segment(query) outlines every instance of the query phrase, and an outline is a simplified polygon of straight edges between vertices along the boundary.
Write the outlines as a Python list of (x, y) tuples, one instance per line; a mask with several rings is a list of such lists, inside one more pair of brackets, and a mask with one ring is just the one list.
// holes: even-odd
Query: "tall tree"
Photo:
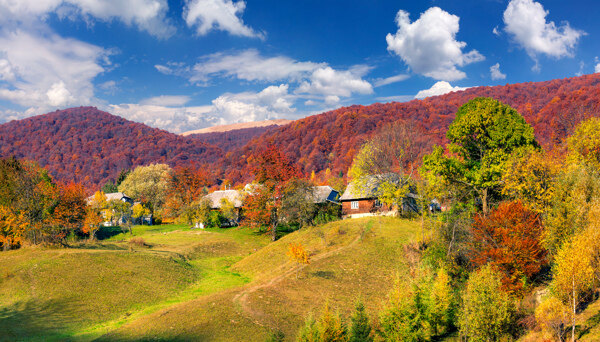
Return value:
[(130, 173), (127, 176), (119, 186), (119, 190), (136, 199), (148, 204), (150, 209), (155, 215), (159, 213), (166, 198), (170, 184), (170, 167), (165, 164), (153, 164), (146, 166), (141, 166), (137, 167)]
[(460, 107), (446, 135), (450, 143), (445, 152), (442, 147), (436, 147), (432, 153), (423, 158), (423, 169), (430, 179), (440, 178), (448, 183), (460, 186), (472, 193), (480, 200), (483, 212), (488, 212), (490, 198), (501, 190), (502, 179), (510, 154), (519, 148), (530, 147), (536, 148), (539, 146), (534, 136), (533, 129), (516, 110), (496, 100), (489, 98), (475, 98)]

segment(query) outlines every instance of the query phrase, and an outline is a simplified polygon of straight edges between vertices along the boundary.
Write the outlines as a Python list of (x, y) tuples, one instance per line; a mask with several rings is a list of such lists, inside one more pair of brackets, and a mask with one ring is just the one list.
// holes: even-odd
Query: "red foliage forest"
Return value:
[[(586, 117), (598, 115), (600, 103), (600, 73), (585, 76), (542, 82), (533, 82), (502, 86), (471, 88), (467, 90), (410, 102), (349, 106), (299, 120), (285, 126), (261, 132), (241, 132), (212, 136), (206, 140), (190, 137), (183, 137), (120, 118), (92, 107), (72, 108), (0, 125), (0, 157), (13, 156), (34, 160), (49, 170), (57, 180), (81, 182), (89, 189), (95, 189), (108, 180), (116, 178), (121, 170), (139, 165), (161, 162), (172, 166), (197, 164), (210, 165), (221, 177), (236, 183), (250, 180), (252, 176), (248, 162), (270, 145), (275, 145), (307, 175), (312, 171), (318, 173), (328, 168), (336, 175), (341, 172), (345, 174), (362, 142), (387, 124), (399, 120), (412, 120), (426, 133), (423, 138), (438, 144), (445, 143), (445, 133), (458, 107), (474, 97), (483, 96), (495, 98), (517, 109), (534, 128), (537, 139), (546, 148), (555, 148), (571, 132), (576, 124)], [(244, 146), (238, 147), (252, 136), (255, 137)]]
[(135, 123), (99, 110), (93, 107), (80, 107), (63, 110), (0, 125), (0, 158), (13, 156), (31, 160), (48, 169), (55, 178), (62, 181), (82, 183), (88, 190), (95, 189), (110, 179), (116, 178), (121, 170), (152, 163), (167, 163), (172, 166), (214, 162), (222, 158), (221, 150), (213, 146), (197, 140), (185, 138), (159, 129), (151, 128), (143, 124)]
[(248, 180), (247, 161), (254, 154), (268, 145), (276, 145), (307, 174), (312, 171), (319, 172), (328, 168), (335, 174), (347, 172), (353, 158), (363, 141), (388, 123), (399, 120), (413, 120), (427, 134), (423, 138), (438, 144), (444, 144), (446, 130), (454, 118), (454, 114), (461, 105), (476, 97), (491, 97), (501, 101), (517, 109), (534, 128), (537, 140), (546, 148), (553, 148), (560, 145), (563, 139), (570, 134), (577, 123), (589, 116), (598, 116), (600, 104), (600, 73), (578, 77), (542, 82), (531, 82), (511, 85), (488, 87), (478, 87), (434, 97), (402, 103), (395, 102), (384, 104), (378, 103), (367, 106), (357, 105), (342, 108), (296, 121), (290, 124), (269, 132), (251, 141), (243, 148), (230, 154), (225, 158), (223, 166), (225, 177), (235, 182)]

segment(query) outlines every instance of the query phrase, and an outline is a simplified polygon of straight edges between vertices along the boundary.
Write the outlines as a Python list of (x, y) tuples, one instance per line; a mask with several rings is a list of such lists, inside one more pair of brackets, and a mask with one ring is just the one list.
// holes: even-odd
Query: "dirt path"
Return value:
[[(263, 327), (269, 326), (269, 324), (261, 323), (258, 319), (266, 316), (261, 312), (253, 309), (249, 302), (248, 296), (258, 290), (271, 287), (279, 283), (289, 276), (298, 272), (308, 265), (299, 265), (289, 269), (282, 274), (265, 283), (254, 285), (244, 289), (233, 297), (234, 304), (238, 304), (242, 311), (242, 313), (256, 324)], [(361, 235), (359, 234), (352, 242), (348, 244), (315, 256), (311, 257), (312, 262), (321, 260), (338, 253), (355, 245), (360, 241)], [(279, 269), (285, 268), (288, 264), (283, 264)]]

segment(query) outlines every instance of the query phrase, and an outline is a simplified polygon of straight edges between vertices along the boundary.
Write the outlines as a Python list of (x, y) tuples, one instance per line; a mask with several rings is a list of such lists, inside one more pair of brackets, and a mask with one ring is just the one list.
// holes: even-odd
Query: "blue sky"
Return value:
[(475, 86), (547, 80), (600, 72), (599, 26), (600, 4), (591, 0), (554, 1), (514, 0), (361, 1), (181, 0), (0, 0), (0, 122), (80, 105), (93, 105), (117, 115), (176, 133), (221, 124), (279, 118), (295, 119), (347, 105), (410, 100)]

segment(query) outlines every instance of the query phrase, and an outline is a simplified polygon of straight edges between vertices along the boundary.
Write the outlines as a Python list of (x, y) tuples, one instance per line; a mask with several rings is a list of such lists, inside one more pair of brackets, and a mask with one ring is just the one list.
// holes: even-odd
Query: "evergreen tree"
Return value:
[(359, 301), (356, 305), (354, 313), (351, 318), (351, 322), (352, 322), (349, 333), (349, 342), (373, 342), (372, 329), (368, 317), (365, 311), (365, 308), (362, 302)]

